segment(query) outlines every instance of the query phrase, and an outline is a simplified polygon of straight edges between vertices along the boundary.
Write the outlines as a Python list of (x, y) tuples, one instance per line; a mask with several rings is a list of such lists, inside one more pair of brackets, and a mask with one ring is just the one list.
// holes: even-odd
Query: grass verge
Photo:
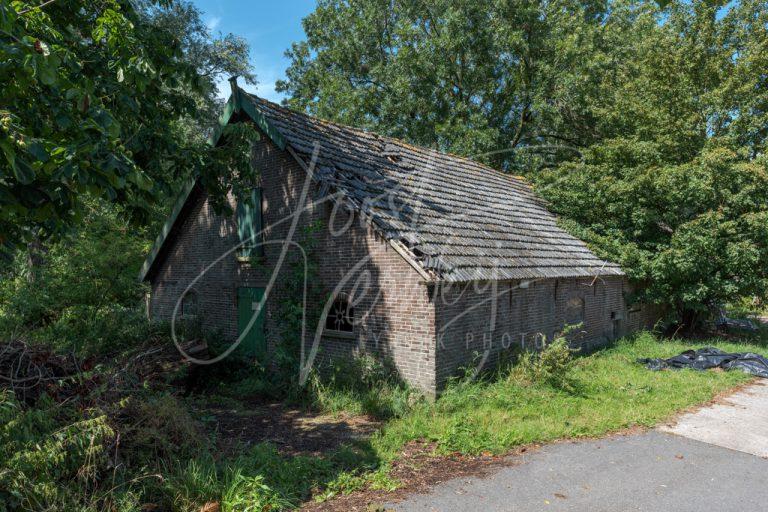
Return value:
[(207, 503), (216, 502), (222, 511), (288, 510), (308, 500), (322, 501), (363, 489), (391, 490), (398, 485), (388, 470), (408, 443), (415, 440), (427, 441), (439, 454), (502, 454), (518, 446), (564, 438), (592, 437), (634, 426), (652, 426), (689, 407), (699, 404), (750, 379), (740, 372), (649, 371), (635, 361), (642, 357), (669, 357), (687, 349), (713, 345), (725, 350), (766, 353), (765, 342), (736, 343), (717, 340), (695, 343), (659, 339), (644, 332), (606, 349), (559, 366), (568, 374), (542, 380), (522, 364), (502, 368), (478, 381), (454, 381), (437, 401), (411, 400), (411, 394), (376, 369), (363, 372), (371, 377), (363, 391), (356, 382), (343, 380), (350, 372), (341, 372), (314, 387), (312, 405), (328, 411), (379, 412), (389, 420), (368, 440), (355, 442), (321, 455), (285, 455), (270, 443), (257, 443), (239, 450), (235, 456), (221, 456), (216, 438), (201, 437), (202, 424), (185, 410), (191, 405), (168, 388), (162, 394), (147, 388), (114, 406), (56, 403), (44, 398), (34, 407), (26, 408), (8, 393), (0, 394), (0, 457), (0, 511), (30, 508), (47, 502), (52, 510), (198, 510)]
[(381, 455), (392, 457), (403, 444), (414, 439), (426, 439), (436, 442), (439, 451), (475, 454), (483, 452), (502, 453), (521, 444), (546, 442), (561, 438), (591, 437), (633, 426), (652, 426), (668, 418), (676, 412), (711, 399), (716, 395), (749, 380), (750, 376), (737, 372), (706, 371), (698, 372), (689, 370), (652, 372), (635, 362), (640, 357), (670, 357), (688, 349), (715, 345), (726, 351), (751, 351), (767, 353), (763, 346), (712, 340), (700, 343), (660, 340), (649, 333), (642, 333), (637, 336), (619, 341), (614, 347), (577, 359), (569, 376), (571, 390), (564, 390), (544, 383), (530, 382), (514, 368), (496, 374), (488, 380), (475, 382), (459, 382), (449, 387), (435, 404), (419, 404), (407, 415), (386, 425), (373, 441), (373, 445)]

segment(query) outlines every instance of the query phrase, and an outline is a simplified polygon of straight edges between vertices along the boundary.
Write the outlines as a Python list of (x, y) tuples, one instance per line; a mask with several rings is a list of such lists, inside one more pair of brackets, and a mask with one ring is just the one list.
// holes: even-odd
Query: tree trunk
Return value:
[(35, 237), (27, 246), (27, 255), (28, 271), (27, 278), (30, 283), (34, 283), (36, 279), (38, 270), (44, 264), (46, 249), (39, 238)]
[(680, 329), (681, 333), (688, 335), (693, 333), (699, 326), (700, 317), (699, 312), (694, 310), (688, 309), (681, 309), (680, 312)]

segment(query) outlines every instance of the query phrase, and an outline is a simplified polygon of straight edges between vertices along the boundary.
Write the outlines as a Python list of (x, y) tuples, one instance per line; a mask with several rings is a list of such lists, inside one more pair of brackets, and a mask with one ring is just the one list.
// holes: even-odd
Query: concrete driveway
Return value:
[(721, 403), (681, 417), (677, 424), (635, 435), (619, 436), (593, 441), (552, 444), (523, 457), (520, 464), (504, 468), (489, 477), (451, 480), (434, 488), (429, 494), (415, 496), (389, 507), (403, 511), (460, 511), (471, 510), (494, 511), (656, 511), (660, 510), (693, 511), (711, 510), (726, 511), (768, 511), (768, 438), (768, 384), (761, 382), (744, 389)]
[(673, 425), (660, 427), (660, 430), (703, 442), (768, 458), (768, 382), (759, 381), (717, 404), (683, 416)]

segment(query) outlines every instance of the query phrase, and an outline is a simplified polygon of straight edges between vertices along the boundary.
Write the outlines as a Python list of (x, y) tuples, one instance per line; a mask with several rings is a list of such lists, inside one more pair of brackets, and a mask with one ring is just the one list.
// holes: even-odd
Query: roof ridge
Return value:
[(371, 136), (382, 137), (388, 137), (383, 135), (361, 128), (335, 122), (297, 110), (287, 107), (258, 96), (256, 94), (243, 91), (249, 97), (259, 102), (264, 103), (273, 108), (284, 111), (292, 115), (299, 115), (313, 121), (332, 126), (349, 130)]

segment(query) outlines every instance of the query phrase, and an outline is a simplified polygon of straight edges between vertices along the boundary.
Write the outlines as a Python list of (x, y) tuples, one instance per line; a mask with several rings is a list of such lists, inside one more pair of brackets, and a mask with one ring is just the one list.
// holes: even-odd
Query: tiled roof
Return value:
[(252, 95), (244, 95), (243, 100), (251, 102), (296, 154), (309, 164), (315, 142), (319, 144), (319, 156), (315, 164), (316, 176), (332, 190), (343, 192), (345, 202), (355, 210), (364, 212), (387, 238), (401, 242), (425, 270), (440, 280), (455, 282), (475, 280), (525, 279), (623, 274), (618, 265), (601, 260), (592, 253), (584, 243), (557, 226), (555, 217), (524, 180), (498, 171), (468, 159), (408, 144), (395, 139), (321, 120), (285, 108)]

